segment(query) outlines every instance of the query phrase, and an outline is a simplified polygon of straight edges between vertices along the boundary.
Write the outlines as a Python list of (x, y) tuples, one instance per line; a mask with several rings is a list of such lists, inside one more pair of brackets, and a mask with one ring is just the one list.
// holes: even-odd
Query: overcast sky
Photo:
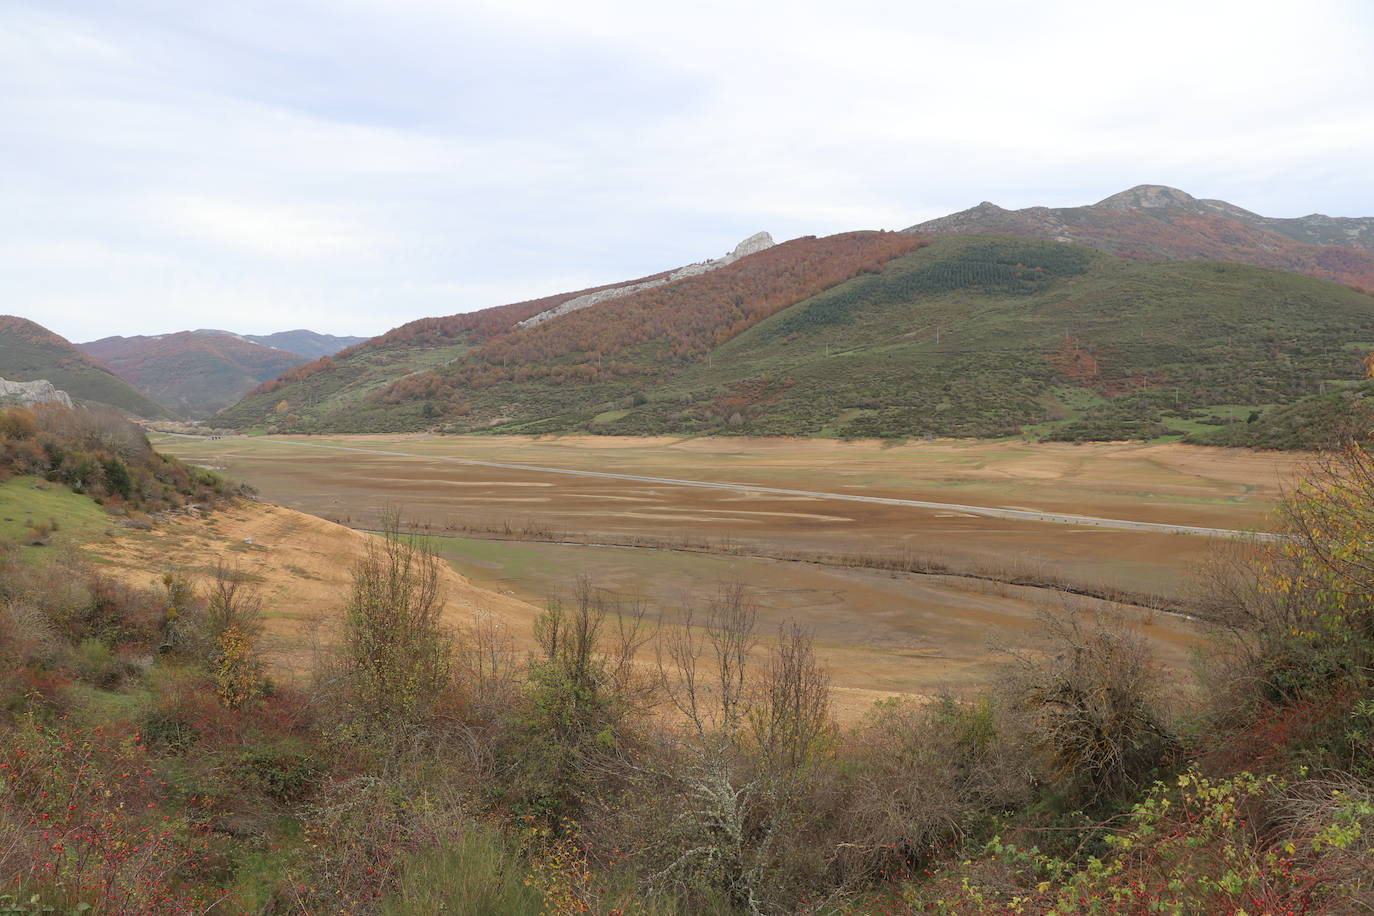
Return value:
[(0, 0), (0, 310), (29, 317), (73, 340), (213, 326), (254, 334), (299, 327), (343, 334), (374, 334), (418, 317), (459, 312), (637, 276), (722, 254), (760, 228), (781, 239), (863, 228), (899, 228), (988, 200), (1010, 207), (1088, 204), (1137, 183), (1164, 183), (1273, 216), (1374, 214), (1374, 2), (1157, 0), (1150, 3), (872, 0), (660, 4), (633, 0), (231, 0), (217, 4), (179, 0)]

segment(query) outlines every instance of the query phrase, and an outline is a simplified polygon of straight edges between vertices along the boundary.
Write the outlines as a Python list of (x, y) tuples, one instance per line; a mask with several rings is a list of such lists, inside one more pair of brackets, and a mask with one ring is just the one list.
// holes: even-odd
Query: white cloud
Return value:
[(199, 195), (177, 195), (153, 204), (153, 210), (189, 235), (229, 246), (242, 251), (272, 258), (315, 259), (333, 256), (358, 257), (379, 244), (364, 230), (339, 217), (310, 212), (310, 208)]
[(0, 158), (1, 263), (9, 265), (8, 307), (74, 337), (220, 325), (248, 331), (303, 325), (344, 333), (379, 331), (421, 315), (449, 313), (655, 271), (720, 253), (757, 228), (782, 237), (869, 227), (897, 228), (987, 199), (1009, 206), (1088, 203), (1135, 183), (1161, 181), (1273, 215), (1373, 215), (1374, 85), (1374, 23), (1359, 1), (1160, 0), (1146, 7), (1071, 0), (896, 3), (885, 0), (702, 3), (675, 7), (618, 0), (479, 0), (262, 0), (148, 10), (136, 0), (19, 0), (0, 11), (0, 117), (7, 126)]

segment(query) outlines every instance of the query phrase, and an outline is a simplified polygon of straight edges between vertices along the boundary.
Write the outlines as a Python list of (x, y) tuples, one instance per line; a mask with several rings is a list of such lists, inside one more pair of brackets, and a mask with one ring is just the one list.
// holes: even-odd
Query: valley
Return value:
[(1344, 916), (1374, 912), (1374, 408), (1374, 23), (1367, 4), (950, 4), (66, 3), (4, 3), (6, 303), (0, 318), (0, 916)]
[[(1192, 535), (981, 516), (953, 509), (852, 501), (852, 497), (961, 503), (971, 507), (1100, 516), (1125, 522), (1266, 530), (1269, 512), (1303, 458), (1293, 453), (1262, 453), (1173, 445), (1093, 445), (952, 441), (888, 444), (826, 440), (711, 438), (349, 436), (210, 439), (164, 435), (153, 437), (158, 449), (249, 483), (267, 500), (359, 528), (375, 528), (386, 511), (399, 509), (414, 528), (433, 535), (435, 547), (456, 572), (485, 588), (537, 605), (569, 590), (580, 576), (623, 597), (639, 596), (670, 625), (728, 581), (743, 582), (759, 605), (763, 633), (792, 618), (811, 629), (835, 683), (837, 708), (848, 717), (885, 695), (955, 693), (988, 682), (1005, 663), (1004, 648), (1024, 648), (1041, 607), (1076, 601), (1103, 608), (1147, 637), (1166, 666), (1185, 674), (1201, 634), (1190, 621), (1158, 610), (1064, 594), (1066, 588), (1169, 608), (1189, 597), (1194, 569), (1214, 539)], [(738, 484), (741, 489), (673, 485), (665, 479)], [(750, 490), (750, 486), (815, 492), (814, 496)]]

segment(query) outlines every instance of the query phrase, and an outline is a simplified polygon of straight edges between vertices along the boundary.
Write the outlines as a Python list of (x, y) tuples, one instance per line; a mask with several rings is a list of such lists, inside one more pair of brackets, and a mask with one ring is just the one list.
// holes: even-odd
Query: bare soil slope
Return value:
[[(262, 592), (267, 629), (266, 640), (270, 661), (280, 674), (300, 673), (308, 667), (317, 639), (328, 639), (329, 628), (347, 597), (353, 565), (363, 554), (370, 535), (280, 506), (248, 503), (204, 517), (186, 517), (162, 524), (155, 530), (125, 535), (113, 541), (90, 545), (86, 550), (107, 565), (108, 574), (141, 587), (171, 571), (205, 574), (221, 558), (251, 579)], [(520, 645), (528, 642), (537, 608), (517, 598), (480, 588), (445, 565), (440, 567), (447, 599), (446, 621), (457, 628), (485, 613), (506, 624)]]

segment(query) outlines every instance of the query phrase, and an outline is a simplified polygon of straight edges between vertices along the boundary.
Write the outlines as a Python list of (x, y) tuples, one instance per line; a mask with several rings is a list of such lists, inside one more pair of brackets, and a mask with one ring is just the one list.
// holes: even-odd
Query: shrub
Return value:
[(568, 819), (579, 816), (586, 798), (600, 779), (616, 768), (610, 761), (632, 744), (631, 723), (647, 685), (638, 679), (635, 655), (649, 637), (644, 627), (645, 606), (622, 607), (610, 596), (580, 579), (570, 607), (555, 598), (535, 622), (535, 637), (542, 653), (529, 665), (517, 748), (520, 776), (513, 798), (521, 810), (540, 819), (547, 827), (558, 828)]
[(1071, 793), (1089, 802), (1120, 796), (1149, 783), (1151, 775), (1176, 742), (1161, 705), (1157, 668), (1142, 638), (1103, 619), (1083, 620), (1071, 608), (1058, 614), (1048, 613), (1043, 617), (1045, 652), (1017, 656), (1017, 665), (1004, 684), (1012, 708), (1022, 716), (1028, 742), (1040, 750), (1057, 782)]
[(323, 774), (322, 765), (309, 750), (296, 743), (287, 741), (263, 746), (250, 747), (239, 754), (233, 765), (234, 778), (241, 785), (280, 803), (295, 802), (306, 796), (318, 786)]
[(0, 663), (10, 667), (31, 663), (44, 663), (52, 660), (59, 646), (57, 635), (51, 623), (41, 611), (26, 600), (0, 599)]
[[(1107, 837), (1108, 854), (1079, 862), (1053, 857), (997, 839), (988, 844), (981, 859), (949, 866), (929, 881), (907, 886), (889, 913), (938, 913), (953, 916), (1000, 913), (1088, 916), (1092, 914), (1267, 914), (1347, 913), (1368, 890), (1369, 859), (1358, 847), (1359, 826), (1370, 821), (1364, 797), (1326, 797), (1319, 817), (1301, 818), (1281, 827), (1272, 820), (1279, 812), (1293, 811), (1293, 795), (1281, 779), (1244, 774), (1217, 780), (1191, 769), (1169, 782), (1156, 784)], [(1350, 871), (1333, 871), (1334, 858), (1321, 852), (1335, 843), (1360, 858)]]
[(219, 698), (224, 705), (232, 709), (239, 709), (255, 701), (267, 691), (268, 686), (263, 667), (257, 657), (253, 638), (236, 624), (231, 624), (218, 635), (212, 673)]
[(369, 538), (363, 558), (354, 565), (352, 591), (345, 610), (339, 673), (351, 710), (367, 729), (379, 734), (395, 734), (421, 722), (448, 682), (453, 641), (441, 620), (444, 602), (437, 559), (420, 539), (401, 534), (399, 517), (391, 514), (384, 523), (385, 536)]
[(428, 916), (435, 913), (482, 913), (538, 916), (547, 912), (543, 895), (526, 879), (527, 871), (524, 862), (493, 833), (474, 826), (464, 830), (455, 840), (417, 855), (405, 863), (397, 888), (381, 901), (379, 909), (382, 916)]
[(69, 664), (79, 678), (97, 687), (112, 687), (126, 671), (124, 664), (118, 660), (108, 644), (97, 638), (86, 638), (71, 651)]
[[(1265, 666), (1284, 676), (1280, 686), (1290, 691), (1337, 677), (1361, 677), (1374, 666), (1374, 544), (1368, 536), (1374, 514), (1374, 455), (1357, 443), (1319, 458), (1309, 470), (1305, 482), (1287, 495), (1280, 510), (1287, 538), (1276, 543), (1269, 552), (1269, 567), (1259, 582), (1262, 589), (1282, 595), (1290, 626), (1287, 632), (1275, 632), (1272, 626), (1263, 634), (1270, 657)], [(1291, 654), (1302, 660), (1300, 665), (1283, 665), (1284, 656)]]
[(462, 796), (444, 783), (417, 779), (419, 768), (397, 767), (387, 780), (366, 774), (323, 786), (303, 815), (305, 840), (298, 882), (300, 912), (355, 912), (372, 907), (395, 887), (404, 863), (415, 854), (442, 846), (463, 834), (470, 824)]
[(191, 828), (182, 812), (164, 806), (168, 794), (139, 735), (123, 728), (75, 728), (63, 720), (44, 726), (30, 719), (0, 745), (0, 877), (24, 896), (36, 890), (47, 900), (91, 903), (95, 913), (184, 914), (204, 912), (214, 895), (208, 883), (201, 883), (215, 855), (210, 839)]
[(1205, 583), (1206, 607), (1225, 624), (1217, 650), (1209, 655), (1211, 723), (1218, 735), (1213, 752), (1232, 765), (1271, 767), (1281, 762), (1344, 767), (1357, 772), (1369, 772), (1370, 726), (1361, 710), (1374, 708), (1374, 549), (1368, 535), (1374, 504), (1374, 458), (1364, 445), (1354, 444), (1317, 458), (1305, 482), (1287, 493), (1281, 508), (1284, 537), (1268, 544), (1249, 544), (1214, 561)]
[(842, 765), (844, 790), (839, 815), (839, 863), (848, 877), (869, 879), (879, 874), (895, 874), (927, 864), (987, 828), (996, 816), (1013, 811), (1030, 800), (1036, 772), (1020, 744), (1009, 736), (1001, 711), (985, 699), (965, 705), (947, 697), (929, 704), (889, 701), (878, 707), (850, 738)]
[(133, 481), (127, 465), (120, 459), (115, 457), (102, 460), (101, 465), (104, 472), (106, 489), (109, 493), (120, 496), (127, 501), (133, 494)]

